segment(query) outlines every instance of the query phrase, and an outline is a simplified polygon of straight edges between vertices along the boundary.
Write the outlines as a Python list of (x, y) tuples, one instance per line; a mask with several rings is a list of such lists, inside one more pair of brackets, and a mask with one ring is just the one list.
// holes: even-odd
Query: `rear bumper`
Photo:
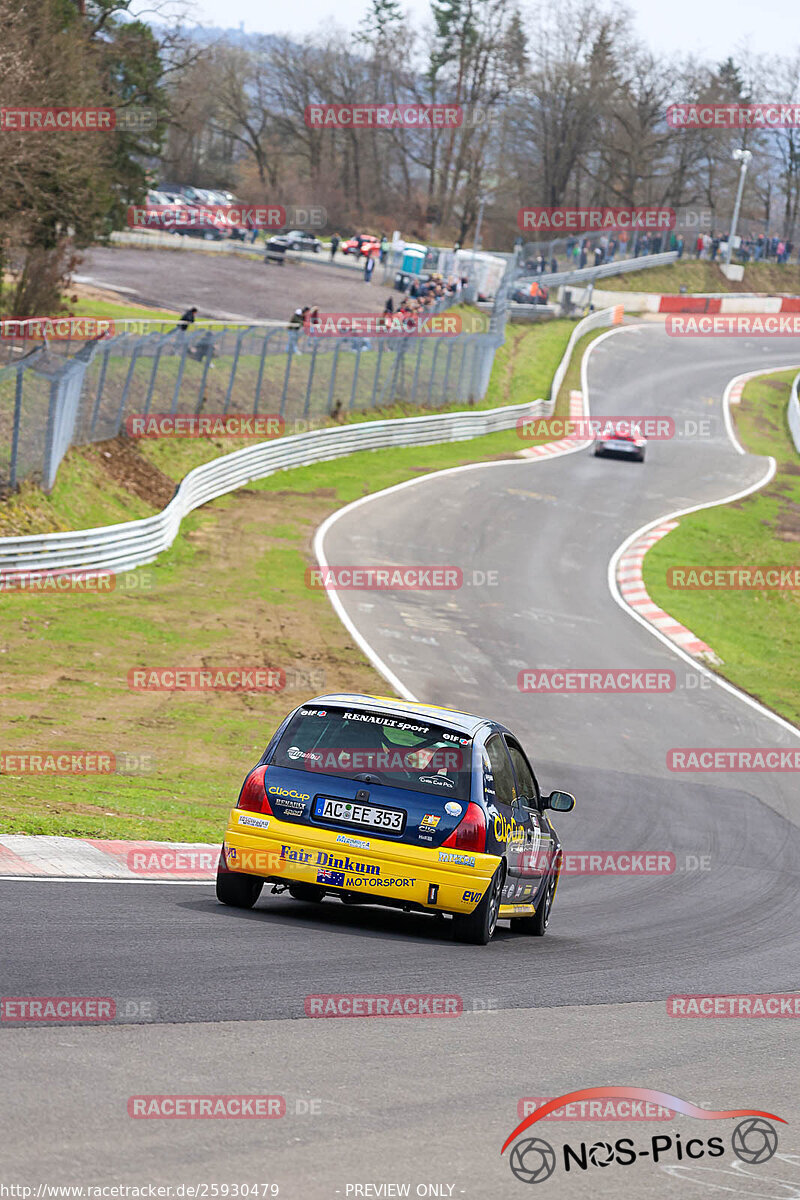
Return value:
[(433, 911), (456, 913), (471, 913), (483, 896), (501, 860), (498, 856), (460, 852), (396, 843), (367, 834), (363, 836), (315, 826), (285, 822), (276, 817), (232, 809), (222, 850), (223, 868), (277, 881), (298, 882), (324, 887), (327, 891), (386, 903), (409, 904)]

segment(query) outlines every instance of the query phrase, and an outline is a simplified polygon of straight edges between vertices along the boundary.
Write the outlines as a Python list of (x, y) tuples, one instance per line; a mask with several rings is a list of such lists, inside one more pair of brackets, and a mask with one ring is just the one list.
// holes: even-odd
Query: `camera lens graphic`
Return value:
[(731, 1142), (733, 1151), (740, 1160), (749, 1164), (761, 1164), (772, 1158), (777, 1149), (777, 1132), (772, 1124), (760, 1117), (751, 1117), (739, 1122), (732, 1135)]
[(512, 1172), (520, 1181), (527, 1183), (536, 1183), (544, 1181), (553, 1174), (556, 1164), (555, 1152), (550, 1144), (540, 1138), (531, 1138), (518, 1142), (513, 1148), (509, 1159)]

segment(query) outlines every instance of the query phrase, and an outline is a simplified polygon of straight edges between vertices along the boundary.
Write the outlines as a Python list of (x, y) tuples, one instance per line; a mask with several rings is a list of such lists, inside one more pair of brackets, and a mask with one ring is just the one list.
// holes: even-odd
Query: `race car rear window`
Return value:
[(440, 796), (443, 802), (455, 798), (468, 802), (470, 793), (471, 739), (457, 731), (408, 716), (369, 712), (357, 709), (307, 707), (300, 709), (291, 720), (279, 742), (272, 760), (275, 765), (395, 787)]

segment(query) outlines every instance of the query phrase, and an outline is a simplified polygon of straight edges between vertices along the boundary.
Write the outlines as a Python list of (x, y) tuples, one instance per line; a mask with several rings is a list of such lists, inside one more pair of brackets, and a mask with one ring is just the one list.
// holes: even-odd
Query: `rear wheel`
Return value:
[(494, 935), (498, 920), (503, 877), (502, 864), (495, 874), (483, 898), (471, 914), (453, 916), (454, 937), (457, 941), (471, 944), (486, 945)]
[(221, 903), (231, 906), (246, 909), (251, 909), (258, 899), (263, 887), (264, 879), (242, 873), (229, 871), (223, 867), (218, 867), (216, 883), (216, 896)]
[(324, 897), (324, 889), (315, 885), (299, 882), (301, 883), (291, 883), (288, 887), (289, 894), (295, 899), (300, 901), (312, 903), (318, 903), (322, 901)]
[(513, 927), (522, 933), (534, 936), (544, 936), (548, 925), (557, 881), (557, 876), (551, 875), (542, 898), (534, 916), (530, 917), (518, 918), (513, 921)]

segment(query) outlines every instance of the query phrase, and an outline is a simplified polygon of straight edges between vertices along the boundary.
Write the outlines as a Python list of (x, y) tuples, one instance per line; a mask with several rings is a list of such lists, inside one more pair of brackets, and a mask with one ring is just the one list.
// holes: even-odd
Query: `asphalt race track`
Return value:
[[(677, 422), (707, 420), (711, 434), (650, 443), (645, 465), (595, 458), (587, 451), (542, 461), (509, 460), (424, 478), (346, 509), (323, 537), (330, 564), (453, 564), (470, 584), (457, 591), (340, 593), (346, 616), (404, 688), (419, 699), (495, 714), (520, 733), (544, 787), (573, 790), (579, 807), (556, 821), (567, 850), (671, 851), (677, 870), (657, 877), (568, 876), (562, 879), (549, 932), (541, 941), (512, 933), (505, 922), (488, 948), (453, 944), (445, 921), (326, 902), (320, 909), (264, 894), (252, 914), (221, 908), (207, 885), (1, 881), (3, 995), (102, 995), (130, 1001), (131, 1025), (2, 1030), (2, 1064), (9, 1080), (0, 1101), (8, 1176), (48, 1181), (127, 1182), (275, 1181), (289, 1200), (382, 1194), (346, 1189), (369, 1184), (410, 1183), (410, 1193), (484, 1199), (527, 1195), (499, 1148), (517, 1123), (517, 1099), (612, 1083), (654, 1088), (710, 1108), (760, 1108), (783, 1116), (778, 1157), (751, 1169), (732, 1156), (564, 1174), (542, 1195), (615, 1197), (800, 1196), (798, 1037), (792, 1020), (679, 1020), (667, 1016), (665, 998), (676, 993), (800, 992), (797, 884), (800, 877), (800, 788), (789, 773), (690, 775), (669, 772), (666, 753), (676, 747), (791, 747), (798, 739), (785, 726), (708, 679), (624, 612), (607, 587), (608, 560), (631, 533), (654, 518), (740, 492), (764, 477), (766, 461), (737, 453), (725, 430), (720, 396), (731, 377), (748, 369), (797, 365), (800, 353), (777, 340), (670, 340), (659, 325), (642, 325), (607, 336), (591, 351), (587, 374), (593, 415), (670, 414)], [(288, 1116), (277, 1122), (134, 1121), (126, 1113), (127, 1096), (143, 1093), (252, 1093), (286, 1096)], [(467, 1014), (452, 1020), (306, 1020), (302, 1000), (308, 993), (457, 993)], [(651, 696), (520, 694), (516, 673), (530, 667), (674, 669), (676, 691)], [(533, 1130), (557, 1144), (630, 1134), (644, 1146), (654, 1132), (697, 1136), (699, 1122), (680, 1117), (665, 1125), (545, 1124)]]

